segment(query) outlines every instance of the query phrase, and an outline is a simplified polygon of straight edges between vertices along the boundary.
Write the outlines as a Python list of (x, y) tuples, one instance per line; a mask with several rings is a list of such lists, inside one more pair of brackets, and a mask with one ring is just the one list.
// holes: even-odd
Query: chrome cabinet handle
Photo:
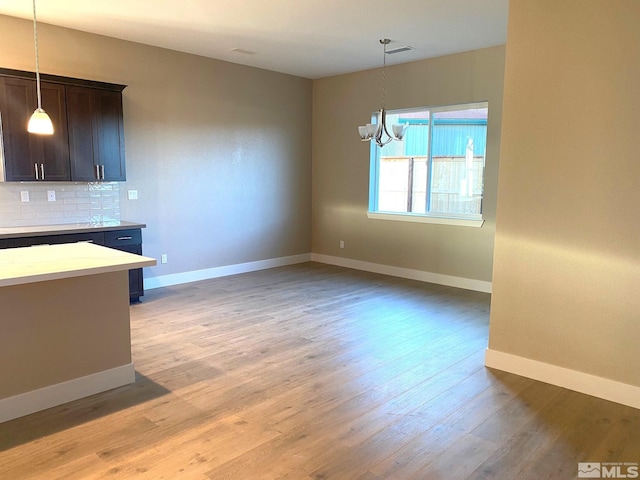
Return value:
[(42, 164), (40, 165), (41, 171), (41, 180), (45, 180), (44, 164)]
[(34, 163), (35, 175), (35, 179), (38, 180), (39, 180), (39, 174), (37, 162), (35, 165)]
[(134, 237), (130, 236), (123, 236), (121, 237), (117, 237), (116, 241), (117, 240), (130, 240)]
[(105, 173), (104, 164), (102, 164), (101, 166), (100, 164), (101, 178), (103, 181), (105, 178)]
[(94, 165), (94, 177), (98, 180), (100, 179), (99, 174), (99, 167), (96, 163), (96, 165)]
[[(0, 112), (0, 161), (4, 162), (5, 160), (4, 142), (3, 125), (2, 116), (2, 112)], [(4, 178), (0, 178), (0, 180), (4, 180)]]

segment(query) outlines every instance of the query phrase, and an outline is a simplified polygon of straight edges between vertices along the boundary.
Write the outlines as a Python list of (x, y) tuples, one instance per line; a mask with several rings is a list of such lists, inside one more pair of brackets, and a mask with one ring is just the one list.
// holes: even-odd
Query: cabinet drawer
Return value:
[(15, 243), (14, 239), (10, 238), (11, 239), (0, 239), (0, 249), (12, 248), (15, 247)]
[(105, 245), (105, 237), (103, 232), (86, 232), (88, 233), (67, 234), (63, 235), (63, 239), (64, 243), (88, 242), (97, 244), (98, 245)]
[(104, 232), (105, 236), (105, 245), (111, 247), (116, 247), (126, 245), (134, 245), (142, 243), (141, 230), (139, 229), (132, 229), (128, 230), (109, 231)]
[(24, 247), (37, 245), (54, 244), (59, 244), (64, 243), (62, 235), (51, 235), (47, 236), (39, 236), (35, 237), (15, 238), (15, 247)]

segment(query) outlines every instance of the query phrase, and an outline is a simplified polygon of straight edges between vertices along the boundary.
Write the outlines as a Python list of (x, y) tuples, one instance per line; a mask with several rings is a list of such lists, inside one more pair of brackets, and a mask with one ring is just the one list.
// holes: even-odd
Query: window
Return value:
[(394, 141), (381, 148), (372, 142), (371, 153), (370, 199), (369, 214), (370, 218), (382, 218), (415, 221), (423, 221), (474, 226), (482, 226), (483, 175), (484, 171), (487, 129), (488, 103), (475, 103), (445, 107), (395, 110), (386, 112), (388, 125), (397, 124), (407, 125), (403, 141)]

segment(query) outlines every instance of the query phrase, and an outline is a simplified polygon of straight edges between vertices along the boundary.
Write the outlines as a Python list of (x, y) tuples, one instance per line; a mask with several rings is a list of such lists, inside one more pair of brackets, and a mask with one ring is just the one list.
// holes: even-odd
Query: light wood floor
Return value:
[(239, 479), (404, 479), (576, 479), (578, 462), (640, 462), (640, 411), (484, 367), (483, 356), (487, 341), (490, 295), (310, 263), (147, 292), (142, 304), (132, 306), (132, 349), (138, 377), (137, 383), (0, 425), (0, 480), (49, 479), (185, 479), (208, 480)]

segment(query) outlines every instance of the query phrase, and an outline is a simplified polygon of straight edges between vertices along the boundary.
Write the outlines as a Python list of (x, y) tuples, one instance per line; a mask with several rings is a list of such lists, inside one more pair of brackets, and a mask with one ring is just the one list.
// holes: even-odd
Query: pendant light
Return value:
[(390, 43), (390, 39), (379, 39), (379, 43), (383, 45), (382, 93), (382, 104), (381, 108), (376, 114), (376, 123), (371, 123), (358, 127), (359, 134), (362, 141), (369, 141), (373, 140), (380, 148), (394, 140), (400, 141), (404, 138), (405, 125), (392, 125), (392, 136), (388, 131), (386, 123), (385, 96), (386, 64), (386, 54), (387, 56), (386, 46)]
[(37, 32), (36, 9), (36, 0), (33, 0), (33, 11), (34, 33), (35, 58), (36, 62), (36, 76), (37, 98), (37, 107), (29, 120), (27, 129), (29, 133), (48, 135), (52, 135), (54, 131), (53, 125), (49, 116), (42, 107), (41, 98), (41, 89), (39, 68), (38, 47)]

